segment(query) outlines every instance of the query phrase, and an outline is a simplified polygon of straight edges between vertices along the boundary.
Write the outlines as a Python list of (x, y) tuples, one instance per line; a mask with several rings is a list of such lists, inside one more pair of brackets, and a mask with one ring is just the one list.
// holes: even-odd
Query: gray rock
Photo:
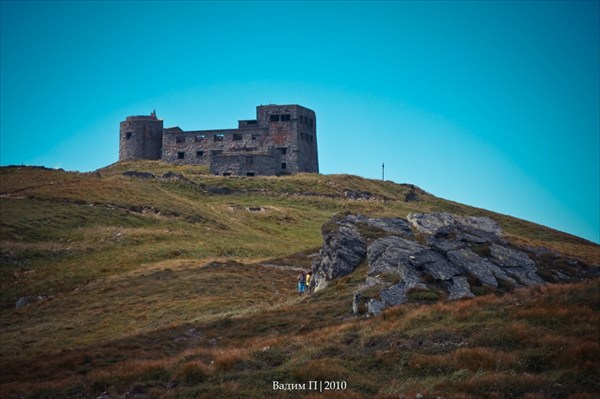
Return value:
[(392, 234), (407, 237), (414, 237), (414, 235), (407, 220), (400, 218), (372, 218), (361, 215), (350, 215), (345, 219), (353, 223), (359, 222)]
[(410, 213), (407, 218), (410, 223), (420, 232), (431, 235), (436, 233), (441, 227), (452, 226), (462, 228), (466, 230), (478, 230), (496, 235), (500, 235), (502, 232), (501, 228), (491, 219), (487, 217), (461, 216), (454, 215), (447, 213), (430, 213), (426, 214), (418, 213)]
[(402, 282), (382, 290), (381, 290), (380, 294), (383, 303), (386, 307), (393, 306), (406, 302), (406, 295), (409, 288), (407, 285)]
[(400, 274), (400, 278), (408, 282), (420, 282), (419, 273), (411, 263), (409, 258), (414, 254), (427, 249), (414, 241), (395, 236), (388, 236), (374, 241), (369, 246), (367, 250), (367, 257), (369, 264), (369, 270), (368, 274), (372, 276), (387, 272), (396, 272)]
[(328, 232), (324, 234), (324, 244), (317, 257), (314, 259), (312, 268), (317, 278), (317, 284), (315, 292), (325, 287), (328, 281), (348, 274), (354, 271), (359, 264), (363, 261), (366, 253), (366, 243), (361, 237), (358, 231), (351, 224), (349, 227), (346, 221), (342, 221), (338, 229)]
[(354, 316), (359, 314), (359, 306), (361, 302), (362, 298), (362, 296), (360, 292), (355, 292), (353, 298), (352, 308)]
[[(543, 280), (537, 273), (538, 263), (543, 266), (551, 254), (534, 249), (527, 249), (527, 253), (513, 248), (501, 236), (502, 230), (492, 219), (485, 217), (468, 217), (452, 215), (447, 213), (409, 214), (408, 221), (400, 218), (372, 218), (361, 215), (348, 215), (342, 218), (335, 218), (324, 233), (324, 245), (312, 264), (320, 290), (332, 279), (351, 273), (366, 259), (368, 266), (367, 279), (358, 288), (353, 299), (353, 312), (357, 314), (360, 305), (365, 303), (364, 292), (379, 292), (379, 298), (370, 298), (367, 303), (368, 314), (378, 314), (385, 308), (406, 302), (408, 291), (414, 288), (425, 290), (433, 288), (446, 290), (449, 300), (474, 297), (467, 279), (472, 275), (485, 285), (497, 289), (504, 281), (513, 286), (543, 284)], [(413, 228), (425, 236), (425, 241), (417, 241), (410, 228), (409, 221)], [(554, 276), (560, 281), (573, 279), (553, 269)], [(361, 231), (369, 235), (368, 240), (374, 240), (367, 245), (367, 237), (361, 237)], [(368, 229), (364, 231), (365, 225), (373, 227), (373, 235)], [(383, 233), (381, 238), (378, 234), (379, 229)], [(573, 268), (579, 267), (574, 261)]]
[(529, 258), (526, 254), (520, 251), (496, 244), (492, 244), (490, 248), (491, 255), (490, 256), (491, 260), (496, 264), (518, 279), (522, 284), (528, 286), (540, 284), (544, 284), (543, 279), (537, 274), (535, 262)]
[(449, 293), (448, 300), (454, 300), (464, 298), (469, 298), (474, 297), (474, 294), (470, 291), (470, 287), (468, 283), (467, 278), (463, 276), (454, 276), (449, 282), (448, 287)]
[(450, 261), (456, 266), (477, 277), (481, 283), (498, 289), (497, 277), (515, 284), (515, 280), (510, 277), (500, 268), (495, 264), (486, 259), (482, 258), (468, 249), (459, 249), (461, 250), (452, 251), (447, 254)]
[(367, 191), (357, 191), (349, 189), (347, 189), (343, 191), (345, 197), (352, 200), (370, 200), (374, 198), (373, 194)]
[(370, 299), (367, 304), (367, 308), (368, 314), (372, 315), (376, 315), (380, 313), (385, 308), (384, 304), (380, 301), (374, 299)]
[(434, 236), (430, 236), (426, 238), (427, 243), (434, 249), (439, 252), (445, 253), (465, 247), (464, 243), (459, 242), (452, 239), (449, 239), (445, 237), (441, 237), (441, 236), (437, 234)]
[(416, 230), (422, 233), (429, 234), (435, 234), (441, 227), (454, 225), (456, 222), (456, 217), (447, 213), (431, 213), (427, 214), (417, 213), (412, 213), (407, 216), (408, 220), (413, 226)]
[(418, 268), (422, 268), (426, 272), (430, 274), (435, 280), (447, 280), (460, 273), (459, 269), (451, 264), (444, 256), (433, 250), (426, 249), (417, 253), (410, 258), (411, 263)]
[(16, 303), (15, 308), (20, 308), (26, 306), (30, 303), (29, 299), (25, 297), (22, 297), (18, 299)]

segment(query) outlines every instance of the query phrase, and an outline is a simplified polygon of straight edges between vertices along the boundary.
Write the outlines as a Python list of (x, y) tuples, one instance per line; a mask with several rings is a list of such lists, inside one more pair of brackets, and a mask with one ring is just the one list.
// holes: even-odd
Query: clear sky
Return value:
[(399, 183), (411, 183), (441, 197), (529, 220), (600, 242), (600, 44), (599, 1), (421, 2), (316, 2), (103, 2), (11, 2), (1, 1), (0, 113), (1, 165), (22, 164), (90, 171), (118, 161), (118, 123), (128, 115), (149, 114), (154, 108), (167, 125), (189, 129), (236, 128), (238, 119), (254, 119), (257, 104), (300, 104), (317, 111), (320, 172), (353, 174), (380, 179), (382, 161), (386, 167), (386, 178)]

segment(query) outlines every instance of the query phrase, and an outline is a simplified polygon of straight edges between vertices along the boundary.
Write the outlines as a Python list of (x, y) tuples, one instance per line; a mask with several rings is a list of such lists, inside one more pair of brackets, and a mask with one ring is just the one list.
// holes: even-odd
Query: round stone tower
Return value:
[(155, 160), (161, 159), (163, 130), (163, 120), (156, 117), (156, 113), (152, 112), (150, 116), (128, 116), (125, 121), (120, 122), (119, 160), (119, 161), (144, 159)]

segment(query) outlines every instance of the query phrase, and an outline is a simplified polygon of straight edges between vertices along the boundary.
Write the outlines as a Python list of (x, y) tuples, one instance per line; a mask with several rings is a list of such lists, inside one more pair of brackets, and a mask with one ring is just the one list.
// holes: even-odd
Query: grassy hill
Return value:
[[(370, 180), (348, 175), (298, 175), (286, 177), (229, 178), (208, 175), (204, 169), (153, 162), (120, 163), (86, 174), (27, 167), (0, 168), (0, 397), (96, 397), (104, 392), (113, 397), (376, 397), (413, 396), (420, 392), (425, 397), (595, 397), (598, 393), (600, 287), (597, 281), (519, 291), (501, 296), (485, 296), (469, 301), (425, 305), (416, 303), (387, 311), (379, 318), (359, 319), (349, 317), (351, 294), (366, 272), (360, 269), (313, 296), (300, 298), (294, 291), (298, 268), (310, 268), (311, 256), (321, 246), (321, 226), (339, 211), (381, 216), (405, 216), (411, 212), (443, 211), (491, 217), (502, 226), (509, 241), (518, 246), (542, 246), (592, 265), (600, 263), (600, 247), (583, 239), (503, 215), (437, 198), (413, 186)], [(273, 390), (273, 381), (289, 384), (308, 384), (310, 380), (346, 381), (346, 391)], [(15, 309), (18, 300), (29, 304)]]

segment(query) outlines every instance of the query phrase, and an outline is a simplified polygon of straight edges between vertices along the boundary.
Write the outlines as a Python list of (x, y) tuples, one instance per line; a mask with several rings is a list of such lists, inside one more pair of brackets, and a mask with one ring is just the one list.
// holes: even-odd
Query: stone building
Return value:
[(314, 111), (298, 105), (259, 105), (257, 109), (257, 118), (250, 120), (238, 120), (238, 129), (184, 131), (178, 127), (163, 128), (163, 119), (157, 119), (155, 112), (148, 116), (129, 116), (120, 125), (119, 161), (140, 159), (161, 160), (175, 164), (198, 165), (208, 166), (211, 173), (221, 175), (241, 175), (245, 176), (291, 174), (302, 172), (319, 173), (316, 128), (316, 117)]

